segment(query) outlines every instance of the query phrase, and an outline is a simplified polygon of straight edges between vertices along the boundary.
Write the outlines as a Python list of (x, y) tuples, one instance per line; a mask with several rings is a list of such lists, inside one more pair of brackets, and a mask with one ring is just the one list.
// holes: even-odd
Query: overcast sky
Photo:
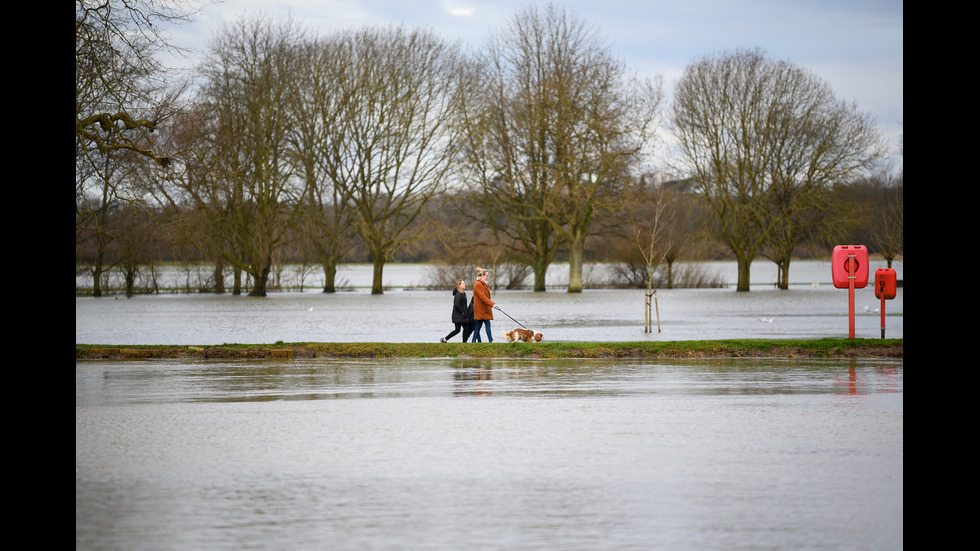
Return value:
[[(903, 127), (903, 0), (570, 0), (554, 2), (578, 16), (589, 19), (609, 41), (610, 49), (641, 74), (662, 76), (668, 95), (687, 64), (702, 56), (742, 48), (762, 48), (772, 57), (787, 60), (811, 70), (830, 83), (838, 97), (856, 101), (860, 109), (874, 113), (883, 132), (896, 151)], [(502, 28), (519, 7), (548, 4), (544, 0), (229, 0), (205, 6), (192, 23), (175, 32), (174, 45), (201, 50), (205, 49), (212, 34), (237, 18), (254, 14), (292, 17), (310, 31), (325, 34), (337, 29), (385, 23), (425, 26), (448, 39), (458, 39), (477, 45), (493, 30)]]

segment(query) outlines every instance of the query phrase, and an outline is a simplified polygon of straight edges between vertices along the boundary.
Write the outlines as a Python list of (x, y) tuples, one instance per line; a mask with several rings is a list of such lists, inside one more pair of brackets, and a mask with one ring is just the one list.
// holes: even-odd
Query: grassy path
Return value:
[(458, 358), (625, 358), (730, 357), (872, 357), (903, 358), (903, 339), (838, 339), (792, 340), (746, 339), (739, 340), (638, 342), (520, 343), (287, 343), (263, 344), (227, 344), (208, 346), (155, 345), (151, 346), (76, 345), (76, 360), (113, 359), (129, 358), (138, 359), (185, 358), (194, 359), (322, 358), (435, 358), (439, 357)]

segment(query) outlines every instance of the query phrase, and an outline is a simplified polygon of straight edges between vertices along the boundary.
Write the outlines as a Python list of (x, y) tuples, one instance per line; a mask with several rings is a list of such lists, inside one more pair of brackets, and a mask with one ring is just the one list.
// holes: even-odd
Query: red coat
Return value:
[(490, 293), (489, 288), (486, 282), (478, 278), (474, 283), (472, 291), (473, 293), (473, 312), (475, 320), (493, 320), (492, 308), (496, 305), (490, 298)]

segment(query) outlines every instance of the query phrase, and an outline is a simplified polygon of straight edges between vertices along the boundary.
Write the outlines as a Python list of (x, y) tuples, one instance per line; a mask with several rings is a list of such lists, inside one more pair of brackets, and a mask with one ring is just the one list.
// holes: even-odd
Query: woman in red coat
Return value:
[(488, 270), (478, 267), (476, 270), (477, 278), (473, 286), (473, 315), (475, 323), (471, 342), (482, 342), (480, 336), (480, 329), (485, 326), (488, 342), (493, 342), (490, 320), (493, 320), (492, 308), (496, 307), (496, 303), (491, 300), (489, 287), (487, 283), (488, 274)]

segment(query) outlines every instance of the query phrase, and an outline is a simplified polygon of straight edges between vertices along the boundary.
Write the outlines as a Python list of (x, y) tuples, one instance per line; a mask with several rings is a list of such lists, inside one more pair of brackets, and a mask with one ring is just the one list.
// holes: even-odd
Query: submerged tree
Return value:
[(102, 283), (103, 275), (112, 269), (110, 246), (120, 234), (120, 228), (115, 227), (118, 213), (128, 204), (124, 198), (131, 195), (133, 167), (131, 163), (122, 162), (115, 157), (125, 156), (124, 150), (93, 157), (102, 159), (102, 166), (96, 168), (90, 164), (91, 159), (77, 159), (76, 178), (85, 180), (86, 193), (82, 196), (76, 196), (76, 246), (80, 243), (90, 243), (93, 254), (88, 268), (93, 278), (93, 296), (99, 297), (103, 294)]
[(487, 219), (499, 241), (503, 241), (510, 259), (532, 266), (535, 275), (534, 290), (545, 290), (544, 274), (561, 246), (568, 246), (570, 259), (569, 292), (581, 292), (583, 253), (593, 215), (624, 189), (631, 170), (652, 138), (653, 124), (661, 98), (660, 82), (638, 82), (628, 78), (624, 66), (612, 57), (595, 30), (581, 20), (552, 5), (542, 10), (531, 8), (517, 12), (503, 32), (491, 41), (484, 62), (486, 87), (469, 109), (470, 142), (467, 153), (468, 175), (483, 192)]
[[(884, 151), (878, 129), (871, 116), (858, 110), (854, 104), (837, 99), (828, 85), (808, 71), (790, 63), (771, 59), (758, 50), (740, 50), (698, 60), (687, 67), (674, 95), (673, 121), (675, 134), (688, 169), (709, 206), (719, 234), (734, 254), (738, 265), (738, 291), (748, 291), (750, 263), (777, 234), (790, 237), (802, 214), (822, 208), (821, 198), (832, 185), (849, 181), (873, 167)], [(785, 254), (779, 254), (779, 262), (789, 262)], [(780, 246), (796, 246), (791, 242)]]
[(145, 209), (144, 198), (129, 177), (139, 160), (165, 165), (170, 161), (170, 152), (160, 151), (147, 137), (177, 111), (182, 84), (174, 81), (157, 56), (162, 52), (176, 50), (161, 29), (167, 25), (186, 22), (191, 9), (190, 2), (160, 2), (153, 0), (76, 0), (76, 235), (85, 235), (90, 228), (97, 237), (99, 251), (92, 267), (95, 296), (101, 295), (100, 279), (106, 265), (106, 247), (112, 238), (108, 225), (111, 211), (125, 202), (138, 209)]
[(346, 201), (356, 228), (371, 256), (374, 267), (372, 294), (383, 294), (383, 267), (397, 251), (415, 239), (418, 219), (427, 203), (447, 185), (460, 144), (460, 114), (466, 96), (474, 84), (459, 48), (440, 39), (428, 31), (392, 27), (364, 29), (342, 33), (332, 38), (331, 54), (320, 63), (333, 63), (331, 88), (333, 113), (331, 123), (323, 126), (324, 144), (319, 157), (324, 172), (340, 200)]
[(323, 293), (335, 293), (338, 265), (356, 244), (358, 235), (355, 214), (345, 187), (334, 182), (331, 171), (333, 165), (329, 153), (338, 147), (338, 132), (345, 109), (345, 99), (339, 94), (349, 67), (337, 56), (341, 54), (338, 41), (329, 38), (308, 40), (294, 50), (302, 68), (298, 75), (297, 94), (293, 95), (288, 108), (294, 113), (295, 122), (289, 133), (298, 171), (304, 186), (304, 199), (301, 208), (301, 235), (306, 249), (313, 253), (322, 267), (324, 274)]
[[(185, 146), (180, 163), (171, 170), (170, 181), (174, 189), (164, 191), (168, 203), (187, 217), (201, 224), (195, 231), (203, 250), (253, 277), (252, 296), (265, 296), (275, 253), (283, 246), (304, 190), (294, 179), (295, 157), (290, 150), (289, 130), (294, 125), (291, 111), (284, 108), (296, 92), (295, 77), (299, 70), (293, 52), (303, 32), (289, 20), (279, 23), (261, 18), (245, 19), (226, 29), (216, 37), (200, 70), (203, 85), (194, 111), (181, 118), (180, 124), (174, 126), (171, 137)], [(186, 216), (188, 209), (196, 211), (194, 215)], [(236, 293), (241, 282), (236, 280)]]

